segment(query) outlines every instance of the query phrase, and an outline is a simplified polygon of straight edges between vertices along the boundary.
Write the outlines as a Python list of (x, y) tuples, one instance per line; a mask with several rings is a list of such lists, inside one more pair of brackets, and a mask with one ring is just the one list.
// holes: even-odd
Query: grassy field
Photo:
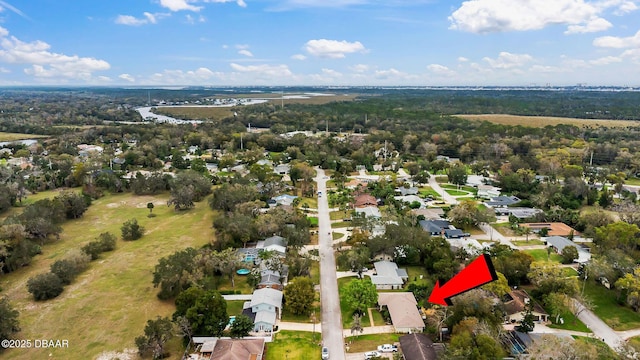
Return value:
[(614, 120), (588, 119), (567, 118), (557, 117), (531, 116), (522, 116), (503, 114), (481, 114), (479, 115), (454, 115), (461, 118), (474, 121), (488, 121), (494, 123), (506, 125), (518, 125), (530, 127), (538, 127), (553, 126), (562, 124), (573, 125), (580, 127), (618, 127), (639, 126), (640, 124), (636, 121)]
[(274, 335), (274, 341), (267, 344), (264, 359), (267, 360), (313, 360), (320, 359), (321, 355), (321, 348), (319, 344), (321, 340), (321, 335), (319, 332), (315, 334), (307, 332), (281, 331)]
[[(564, 324), (556, 324), (554, 323), (549, 325), (549, 327), (553, 328), (569, 330), (591, 333), (591, 330), (582, 322), (570, 311), (567, 311), (562, 313), (560, 317), (564, 320)], [(555, 316), (549, 318), (553, 321), (555, 321)]]
[(538, 239), (533, 239), (534, 235), (530, 235), (528, 241), (526, 240), (515, 240), (511, 241), (514, 245), (519, 246), (527, 246), (540, 245), (544, 245), (544, 242)]
[[(65, 222), (60, 240), (43, 247), (43, 254), (36, 257), (30, 266), (2, 277), (0, 281), (3, 296), (7, 296), (20, 313), (21, 332), (17, 335), (23, 339), (67, 339), (70, 345), (68, 349), (33, 349), (29, 351), (14, 350), (3, 353), (3, 359), (93, 359), (104, 351), (121, 351), (127, 348), (134, 348), (134, 338), (142, 334), (147, 320), (160, 316), (170, 316), (176, 308), (172, 301), (161, 301), (156, 298), (157, 291), (152, 284), (152, 273), (158, 259), (190, 246), (199, 247), (212, 240), (212, 214), (205, 201), (198, 203), (194, 209), (177, 213), (165, 204), (169, 194), (157, 196), (136, 196), (129, 194), (118, 194), (104, 197), (94, 202), (82, 218)], [(78, 248), (106, 230), (119, 236), (121, 223), (135, 217), (147, 229), (142, 239), (131, 242), (118, 241), (116, 251), (102, 254), (100, 259), (91, 262), (89, 269), (80, 275), (58, 298), (43, 302), (34, 302), (26, 287), (27, 280), (34, 275), (47, 272), (51, 264), (62, 257), (71, 249)], [(178, 359), (182, 349), (179, 340), (170, 342), (171, 359)], [(156, 218), (148, 218), (147, 202), (154, 202)]]
[(463, 191), (452, 189), (444, 189), (449, 195), (454, 196), (465, 196), (469, 195), (469, 193), (465, 191)]
[(389, 343), (391, 344), (396, 343), (399, 341), (400, 334), (373, 334), (369, 335), (354, 336), (345, 338), (345, 341), (348, 346), (347, 352), (350, 353), (364, 352), (369, 351), (376, 350), (378, 345)]
[(640, 327), (640, 313), (634, 312), (631, 308), (618, 305), (615, 291), (607, 289), (603, 286), (598, 284), (593, 281), (587, 280), (585, 288), (585, 295), (593, 302), (594, 308), (592, 311), (601, 319), (616, 331), (621, 331), (628, 330)]
[(441, 198), (441, 194), (439, 194), (429, 186), (424, 186), (419, 188), (419, 193), (424, 197), (431, 195), (432, 196), (435, 198), (439, 199)]
[(331, 211), (330, 214), (330, 220), (340, 220), (351, 217), (351, 211), (347, 212), (348, 211)]
[(536, 249), (532, 250), (524, 250), (524, 252), (530, 254), (535, 260), (536, 261), (548, 261), (556, 262), (560, 263), (562, 258), (559, 254), (553, 252), (549, 255), (546, 249)]
[(8, 142), (20, 140), (33, 139), (46, 138), (50, 136), (42, 135), (29, 134), (19, 133), (14, 133), (0, 132), (0, 141), (4, 142)]

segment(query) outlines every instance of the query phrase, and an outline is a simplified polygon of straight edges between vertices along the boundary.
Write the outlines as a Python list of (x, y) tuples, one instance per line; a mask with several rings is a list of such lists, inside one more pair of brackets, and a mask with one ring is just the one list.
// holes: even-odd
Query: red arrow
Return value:
[(497, 280), (497, 275), (490, 258), (486, 253), (473, 261), (461, 271), (440, 287), (440, 280), (437, 281), (433, 290), (428, 300), (429, 302), (445, 306), (452, 305), (450, 298), (457, 295), (481, 286), (490, 282)]

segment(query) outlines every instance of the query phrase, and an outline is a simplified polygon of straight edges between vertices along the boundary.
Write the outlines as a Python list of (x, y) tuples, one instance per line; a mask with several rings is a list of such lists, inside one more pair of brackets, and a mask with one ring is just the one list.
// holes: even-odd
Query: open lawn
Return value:
[[(591, 330), (570, 311), (566, 311), (559, 316), (564, 320), (564, 324), (557, 323), (550, 324), (549, 327), (553, 328), (569, 330), (591, 333)], [(555, 315), (549, 318), (555, 323)]]
[(347, 352), (350, 353), (364, 352), (369, 351), (376, 350), (378, 345), (389, 343), (390, 344), (397, 343), (401, 334), (373, 334), (369, 335), (354, 336), (345, 338), (345, 342), (348, 346)]
[(236, 316), (242, 314), (243, 309), (243, 305), (245, 301), (241, 300), (236, 300), (232, 301), (228, 301), (226, 302), (227, 308), (227, 314), (230, 316)]
[(547, 249), (535, 249), (533, 250), (524, 250), (523, 252), (530, 254), (535, 260), (536, 261), (549, 261), (556, 262), (560, 263), (562, 259), (560, 255), (552, 251), (550, 255), (548, 255)]
[(348, 228), (353, 226), (353, 223), (349, 221), (342, 221), (344, 222), (340, 222), (332, 223), (331, 226), (333, 228)]
[(477, 193), (477, 189), (471, 186), (465, 186), (467, 185), (459, 186), (452, 184), (444, 184), (440, 186), (446, 189), (448, 189), (459, 190), (469, 192), (475, 194)]
[[(182, 212), (174, 212), (173, 208), (165, 206), (169, 194), (154, 196), (137, 196), (130, 194), (117, 194), (104, 197), (95, 201), (81, 219), (65, 222), (60, 240), (43, 247), (43, 254), (36, 257), (30, 266), (0, 278), (0, 286), (19, 312), (22, 331), (17, 335), (23, 339), (67, 339), (70, 345), (69, 349), (51, 349), (13, 350), (3, 353), (3, 359), (39, 359), (50, 358), (74, 360), (93, 359), (104, 351), (121, 351), (126, 348), (134, 348), (134, 338), (142, 334), (147, 320), (160, 316), (171, 316), (175, 308), (173, 301), (161, 301), (156, 298), (157, 291), (152, 284), (152, 273), (158, 259), (190, 246), (200, 247), (210, 242), (213, 238), (211, 227), (213, 213), (209, 208), (206, 200), (196, 204), (196, 208)], [(44, 302), (34, 302), (26, 287), (27, 280), (34, 275), (47, 272), (51, 264), (62, 257), (71, 249), (77, 248), (94, 239), (102, 232), (108, 231), (120, 237), (120, 227), (123, 222), (134, 217), (147, 230), (140, 240), (129, 242), (118, 240), (116, 251), (104, 253), (57, 298)], [(182, 352), (180, 341), (174, 341), (169, 349), (172, 355), (171, 359), (179, 359)], [(148, 218), (147, 202), (155, 203), (154, 218)]]
[(372, 309), (371, 311), (373, 320), (374, 322), (374, 326), (382, 326), (386, 325), (386, 323), (381, 313), (376, 309)]
[(502, 114), (490, 114), (468, 115), (453, 115), (462, 118), (474, 121), (486, 121), (499, 124), (508, 125), (519, 125), (529, 127), (538, 127), (553, 126), (563, 124), (574, 125), (580, 127), (619, 127), (638, 126), (638, 121), (612, 120), (590, 119), (567, 118), (559, 117), (529, 116), (525, 116)]
[(308, 216), (307, 219), (311, 227), (316, 228), (318, 227), (319, 223), (318, 217), (314, 217)]
[(306, 204), (307, 207), (311, 209), (317, 209), (318, 207), (318, 203), (317, 198), (309, 198), (303, 197), (305, 198), (301, 198), (300, 205), (301, 208), (304, 209)]
[(627, 307), (619, 305), (616, 300), (617, 296), (616, 292), (608, 289), (601, 285), (589, 279), (585, 285), (585, 296), (589, 298), (593, 303), (594, 307), (593, 312), (611, 327), (615, 330), (620, 331), (628, 330), (640, 327), (640, 314)]
[(429, 283), (427, 271), (423, 267), (417, 266), (407, 266), (406, 268), (408, 276), (408, 279), (404, 287), (406, 289), (407, 286), (412, 283), (421, 284), (427, 284)]
[(457, 190), (453, 189), (444, 189), (449, 195), (456, 196), (465, 196), (470, 195), (470, 193), (466, 191)]
[(532, 234), (528, 237), (531, 238), (527, 241), (528, 240), (515, 240), (511, 241), (514, 245), (519, 246), (527, 246), (540, 245), (544, 245), (544, 242), (538, 239), (534, 239)]
[(351, 216), (351, 211), (347, 212), (348, 211), (331, 211), (330, 214), (330, 220), (342, 220), (346, 218), (350, 218)]
[(429, 186), (424, 186), (419, 188), (419, 194), (424, 197), (431, 195), (432, 196), (435, 198), (441, 198), (441, 195), (439, 194)]
[(284, 330), (274, 334), (274, 341), (266, 344), (266, 348), (264, 360), (281, 360), (285, 359), (314, 360), (320, 359), (321, 355), (321, 333), (285, 331)]

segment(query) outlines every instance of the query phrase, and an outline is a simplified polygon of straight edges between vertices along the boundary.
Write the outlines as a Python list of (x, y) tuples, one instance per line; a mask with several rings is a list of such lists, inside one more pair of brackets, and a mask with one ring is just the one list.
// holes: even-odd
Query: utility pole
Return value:
[(594, 151), (592, 149), (591, 153), (590, 160), (589, 164), (591, 168), (592, 165), (594, 152)]
[(243, 137), (242, 133), (240, 134), (241, 138), (241, 150), (243, 150)]

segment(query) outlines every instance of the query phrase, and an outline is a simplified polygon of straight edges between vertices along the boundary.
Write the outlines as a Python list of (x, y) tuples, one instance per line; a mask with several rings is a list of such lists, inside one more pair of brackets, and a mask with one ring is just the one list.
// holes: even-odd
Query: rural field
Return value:
[[(142, 334), (147, 320), (160, 316), (170, 316), (175, 309), (172, 301), (163, 302), (156, 298), (157, 289), (152, 286), (152, 273), (158, 259), (190, 246), (199, 247), (212, 240), (211, 224), (213, 212), (209, 209), (206, 200), (196, 204), (194, 209), (182, 212), (175, 212), (172, 207), (167, 207), (168, 194), (153, 196), (137, 196), (126, 193), (106, 196), (95, 201), (81, 219), (65, 222), (60, 240), (44, 246), (42, 255), (36, 256), (30, 266), (0, 278), (1, 296), (7, 296), (20, 313), (20, 323), (22, 330), (17, 336), (21, 339), (41, 339), (68, 340), (68, 349), (36, 349), (7, 351), (1, 355), (3, 359), (94, 359), (107, 350), (117, 352), (135, 348), (134, 339)], [(27, 280), (34, 275), (48, 271), (50, 265), (65, 255), (67, 251), (80, 247), (103, 232), (108, 231), (120, 237), (120, 227), (123, 222), (134, 217), (147, 230), (140, 240), (128, 242), (119, 239), (115, 251), (103, 253), (99, 259), (91, 262), (88, 270), (81, 274), (58, 298), (43, 302), (34, 302), (26, 287)], [(181, 359), (181, 347), (178, 338), (169, 344), (170, 359)], [(151, 218), (147, 217), (149, 210), (145, 207), (149, 201), (156, 205), (152, 212), (158, 216)], [(55, 196), (56, 192), (39, 193), (37, 197)], [(119, 356), (121, 360), (131, 358), (127, 356)]]
[[(181, 119), (196, 119), (219, 120), (233, 115), (234, 107), (198, 107), (180, 106), (172, 107), (164, 106), (154, 110), (155, 113)], [(280, 94), (274, 93), (272, 94), (264, 93), (258, 94), (249, 94), (233, 95), (234, 98), (264, 98), (269, 99), (269, 102), (276, 105), (281, 105), (283, 101), (285, 105), (292, 104), (303, 104), (320, 105), (337, 101), (351, 101), (357, 97), (353, 94), (345, 95), (319, 96), (312, 96), (302, 99), (295, 98), (282, 100), (279, 98)], [(294, 96), (297, 94), (291, 94), (285, 93), (285, 96)]]
[(19, 133), (14, 133), (0, 132), (0, 142), (7, 142), (20, 140), (31, 139), (46, 138), (50, 136), (42, 135), (31, 134)]
[(461, 114), (453, 116), (473, 121), (488, 121), (494, 123), (506, 125), (518, 125), (532, 127), (538, 127), (553, 126), (562, 124), (573, 125), (580, 127), (617, 127), (640, 126), (640, 122), (628, 120), (614, 120), (592, 119), (565, 118), (559, 117), (531, 116), (525, 116), (502, 114), (481, 114), (475, 115)]

